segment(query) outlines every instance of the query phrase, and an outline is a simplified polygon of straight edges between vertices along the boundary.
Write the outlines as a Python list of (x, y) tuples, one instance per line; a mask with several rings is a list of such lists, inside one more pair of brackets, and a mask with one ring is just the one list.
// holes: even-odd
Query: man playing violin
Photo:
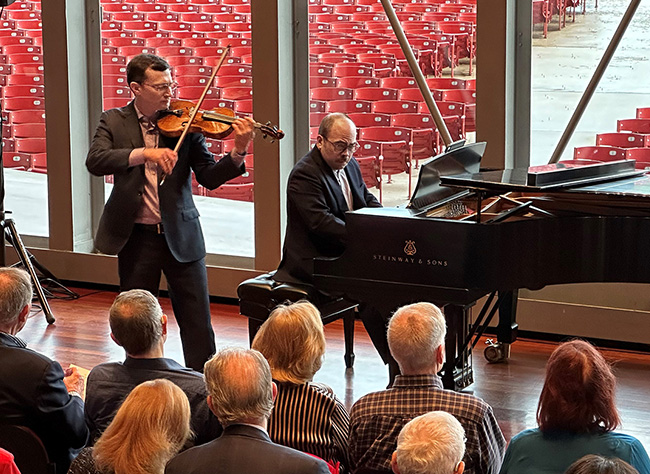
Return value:
[(191, 172), (194, 171), (197, 181), (208, 189), (213, 189), (245, 172), (244, 157), (254, 135), (254, 121), (249, 118), (235, 120), (232, 126), (234, 130), (234, 148), (218, 162), (207, 149), (205, 139), (200, 133), (189, 133), (177, 153), (173, 151), (178, 139), (162, 136), (155, 125), (157, 113), (168, 108), (176, 85), (173, 81), (170, 66), (162, 57), (141, 53), (127, 64), (127, 81), (135, 99), (124, 107), (108, 110), (102, 114), (86, 160), (86, 166), (94, 176), (114, 175), (114, 186), (103, 212), (95, 240), (95, 247), (103, 253), (117, 254), (120, 290), (145, 289), (157, 295), (162, 272), (166, 278), (174, 314), (179, 325), (186, 366), (200, 371), (216, 349), (210, 318), (209, 299), (205, 261), (205, 244), (199, 220), (199, 214), (192, 199)]

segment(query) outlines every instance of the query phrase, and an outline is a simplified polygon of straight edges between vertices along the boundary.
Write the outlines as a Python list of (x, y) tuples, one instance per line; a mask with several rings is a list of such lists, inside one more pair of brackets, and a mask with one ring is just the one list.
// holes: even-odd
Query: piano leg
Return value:
[(491, 363), (503, 362), (510, 357), (510, 345), (517, 340), (518, 325), (516, 322), (516, 312), (518, 297), (518, 289), (513, 291), (503, 292), (499, 294), (499, 321), (496, 329), (497, 343), (490, 339), (487, 342), (488, 346), (484, 350), (484, 355), (487, 361)]
[(447, 304), (444, 308), (444, 312), (447, 325), (447, 334), (445, 342), (445, 354), (446, 358), (441, 377), (445, 388), (455, 390), (462, 390), (473, 383), (473, 374), (471, 352), (471, 346), (465, 343), (469, 330), (472, 304), (465, 306), (461, 305)]

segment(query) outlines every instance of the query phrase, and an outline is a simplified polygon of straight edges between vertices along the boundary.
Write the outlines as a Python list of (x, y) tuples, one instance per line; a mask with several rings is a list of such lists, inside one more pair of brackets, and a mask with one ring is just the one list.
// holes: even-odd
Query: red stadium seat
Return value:
[(442, 101), (464, 103), (466, 107), (466, 122), (465, 126), (467, 132), (476, 132), (476, 126), (475, 120), (476, 116), (476, 94), (475, 90), (465, 89), (458, 89), (454, 90), (443, 90), (441, 98)]
[(212, 73), (212, 69), (210, 66), (194, 64), (192, 65), (184, 65), (176, 66), (173, 71), (176, 77), (177, 81), (184, 76), (207, 76), (209, 77)]
[(9, 112), (11, 124), (34, 123), (45, 123), (45, 110), (15, 110), (10, 112)]
[(226, 76), (241, 76), (250, 77), (252, 74), (252, 65), (248, 64), (224, 64), (219, 71), (219, 74)]
[(184, 41), (178, 38), (170, 37), (151, 37), (144, 40), (147, 47), (157, 48), (171, 46), (179, 47), (183, 45)]
[(224, 88), (235, 87), (252, 87), (252, 78), (249, 76), (236, 75), (234, 76), (227, 76), (217, 75), (214, 80), (214, 85), (218, 87)]
[(7, 86), (3, 87), (2, 92), (5, 99), (10, 98), (24, 97), (31, 98), (44, 98), (44, 85), (29, 85), (17, 85)]
[[(106, 39), (106, 44), (110, 46), (116, 47), (129, 46), (145, 46), (145, 40), (141, 38), (129, 37), (115, 37)], [(155, 45), (149, 44), (148, 46), (155, 47)]]
[(636, 164), (637, 169), (644, 169), (650, 165), (650, 148), (627, 148), (626, 151), (626, 159), (630, 160), (634, 160), (638, 163)]
[(627, 131), (625, 132), (630, 132), (646, 134), (650, 134), (650, 118), (636, 118), (634, 119), (629, 119), (617, 120), (617, 131), (620, 132)]
[(346, 76), (338, 79), (338, 86), (341, 87), (354, 89), (358, 88), (373, 87), (380, 87), (380, 79), (371, 77), (359, 76)]
[(644, 107), (640, 108), (636, 108), (636, 118), (642, 119), (649, 118), (650, 118), (650, 107)]
[(25, 153), (46, 153), (46, 138), (15, 138), (14, 141), (15, 151)]
[(365, 127), (376, 126), (390, 126), (391, 115), (387, 114), (369, 113), (349, 113), (348, 116), (359, 128)]
[(353, 100), (331, 100), (326, 103), (325, 111), (330, 112), (353, 113), (371, 112), (371, 101)]
[(314, 63), (310, 63), (309, 68), (310, 66), (310, 77), (332, 77), (333, 66), (328, 64)]
[(228, 5), (212, 4), (208, 5), (202, 5), (200, 10), (204, 13), (212, 14), (225, 13), (233, 13), (233, 7)]
[(615, 147), (626, 148), (637, 148), (645, 146), (645, 136), (642, 134), (621, 132), (619, 133), (604, 133), (596, 135), (596, 145), (599, 146), (607, 145)]
[(372, 101), (383, 100), (397, 100), (399, 91), (396, 89), (383, 88), (371, 87), (366, 87), (364, 88), (360, 88), (354, 89), (354, 99), (359, 100), (368, 100)]
[(385, 88), (402, 89), (413, 88), (417, 88), (417, 84), (414, 78), (410, 77), (388, 77), (381, 79), (381, 86)]
[(626, 159), (626, 150), (625, 148), (610, 146), (586, 146), (584, 147), (575, 147), (573, 158), (577, 160), (579, 159), (584, 160), (593, 160), (602, 162), (622, 160)]
[(250, 202), (254, 202), (254, 183), (249, 183), (245, 184), (224, 184), (213, 190), (205, 190), (205, 196), (241, 201)]
[(390, 184), (392, 175), (406, 172), (409, 177), (409, 187), (408, 194), (411, 195), (411, 175), (410, 130), (402, 128), (392, 127), (366, 127), (358, 130), (359, 140), (370, 141), (374, 142), (380, 145), (380, 153), (383, 158), (383, 173), (389, 176), (388, 181)]
[[(310, 113), (322, 113), (326, 111), (326, 102), (321, 100), (310, 100)], [(368, 108), (369, 110), (369, 105)]]
[(45, 138), (45, 123), (26, 123), (22, 124), (14, 124), (12, 128), (13, 128), (13, 134), (14, 138)]
[(314, 77), (310, 77), (310, 89), (324, 87), (337, 87), (337, 79), (330, 77), (320, 77), (316, 76)]
[[(31, 169), (32, 163), (32, 153), (23, 153), (14, 151), (8, 152), (6, 149), (3, 155), (3, 164), (5, 168), (9, 168), (27, 170)], [(6, 141), (3, 139), (3, 143)]]
[(252, 97), (252, 87), (225, 87), (221, 89), (221, 97), (225, 99), (236, 100), (244, 99), (248, 99)]
[(411, 128), (412, 156), (415, 160), (415, 167), (417, 168), (419, 160), (429, 158), (433, 156), (437, 153), (438, 147), (437, 128), (430, 114), (410, 113), (391, 115), (391, 127)]
[[(318, 55), (318, 60), (321, 62), (334, 64), (346, 62), (356, 62), (356, 55), (349, 54), (345, 53), (323, 53)], [(350, 75), (355, 75), (353, 74), (347, 74)]]
[(309, 115), (310, 127), (319, 127), (320, 124), (323, 118), (329, 114), (326, 112), (311, 112)]
[(417, 113), (418, 107), (418, 103), (414, 102), (399, 100), (377, 100), (372, 103), (372, 112), (377, 113), (396, 114), (413, 113)]
[(322, 100), (326, 101), (335, 100), (348, 100), (353, 98), (353, 90), (344, 88), (333, 88), (327, 87), (325, 88), (315, 88), (310, 90), (310, 95), (312, 100)]
[(383, 166), (382, 168), (383, 161), (383, 157), (379, 156), (370, 156), (362, 157), (356, 156), (355, 158), (359, 166), (364, 182), (369, 189), (376, 187), (379, 191), (379, 202), (383, 202), (382, 176)]
[(460, 79), (454, 78), (447, 78), (437, 77), (435, 78), (427, 78), (426, 81), (428, 86), (432, 89), (465, 89), (466, 87), (465, 81)]

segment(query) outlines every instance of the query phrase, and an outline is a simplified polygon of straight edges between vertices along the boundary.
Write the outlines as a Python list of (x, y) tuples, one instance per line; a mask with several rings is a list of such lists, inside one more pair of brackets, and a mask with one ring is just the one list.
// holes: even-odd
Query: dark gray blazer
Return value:
[[(86, 166), (94, 176), (114, 175), (114, 188), (104, 208), (95, 240), (95, 247), (103, 253), (116, 254), (124, 247), (131, 234), (136, 214), (141, 204), (145, 182), (144, 165), (128, 167), (131, 150), (145, 146), (133, 101), (124, 107), (108, 110), (102, 114), (86, 160)], [(205, 246), (197, 209), (192, 199), (191, 170), (195, 173), (197, 181), (208, 189), (212, 189), (245, 172), (245, 166), (237, 167), (228, 155), (216, 162), (206, 146), (203, 134), (189, 133), (178, 152), (178, 161), (172, 173), (159, 188), (160, 211), (168, 246), (174, 257), (180, 262), (192, 262), (205, 257)], [(178, 139), (160, 135), (159, 146), (173, 149)]]
[[(313, 275), (313, 257), (339, 257), (345, 248), (346, 239), (345, 212), (349, 210), (339, 184), (332, 170), (324, 160), (318, 148), (315, 147), (295, 165), (289, 177), (287, 192), (287, 223), (282, 260), (274, 277), (275, 281), (298, 283), (311, 283)], [(353, 198), (354, 209), (382, 206), (368, 190), (363, 180), (358, 163), (353, 157), (345, 169)]]
[(57, 474), (66, 473), (72, 459), (85, 444), (88, 436), (88, 430), (84, 421), (84, 404), (81, 398), (69, 395), (63, 380), (64, 374), (60, 364), (39, 353), (26, 348), (23, 341), (7, 334), (0, 333), (0, 422), (26, 426), (36, 433), (43, 443), (51, 461), (55, 463)]
[(329, 474), (329, 469), (324, 461), (301, 452), (272, 442), (266, 433), (254, 427), (246, 425), (231, 425), (226, 427), (222, 436), (215, 440), (203, 445), (191, 448), (178, 455), (169, 462), (165, 470), (165, 474)]

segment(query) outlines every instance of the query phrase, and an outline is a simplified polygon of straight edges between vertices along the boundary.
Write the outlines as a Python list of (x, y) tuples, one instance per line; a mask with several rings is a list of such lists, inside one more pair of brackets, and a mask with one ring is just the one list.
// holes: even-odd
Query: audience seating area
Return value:
[[(363, 167), (368, 186), (381, 190), (382, 176), (409, 171), (411, 157), (416, 161), (436, 153), (441, 144), (435, 127), (426, 127), (426, 107), (413, 79), (379, 0), (309, 0), (311, 111), (319, 118), (325, 113), (339, 111), (354, 114), (360, 127), (398, 127), (407, 130), (400, 138), (407, 146), (396, 146), (390, 128), (366, 140), (379, 145), (379, 156), (365, 156)], [(228, 107), (243, 115), (252, 111), (250, 0), (164, 0), (153, 2), (142, 0), (102, 0), (102, 57), (104, 109), (123, 106), (132, 98), (125, 77), (126, 64), (131, 57), (143, 52), (164, 56), (174, 68), (179, 98), (196, 101), (225, 46), (231, 45), (231, 51), (205, 101), (204, 108)], [(44, 110), (41, 16), (40, 1), (27, 0), (13, 3), (4, 10), (0, 44), (2, 51), (0, 70), (4, 116), (3, 137), (6, 167), (46, 173), (44, 113), (23, 114)], [(476, 52), (476, 0), (465, 0), (461, 3), (442, 3), (432, 0), (413, 3), (398, 0), (394, 5), (421, 68), (431, 81), (430, 86), (435, 98), (449, 102), (442, 111), (455, 139), (474, 129), (475, 94), (473, 80), (455, 79), (460, 59), (469, 61), (470, 75)], [(243, 182), (231, 183), (215, 191), (207, 191), (195, 183), (194, 191), (200, 195), (252, 201), (253, 194), (252, 171)], [(227, 141), (208, 140), (211, 150), (217, 154), (228, 150)], [(396, 118), (403, 113), (409, 113), (409, 119)], [(441, 78), (444, 70), (453, 78)], [(312, 128), (319, 124), (312, 119)]]
[(578, 163), (587, 164), (627, 159), (636, 161), (636, 169), (644, 169), (650, 166), (650, 108), (637, 108), (636, 118), (617, 120), (617, 132), (597, 133), (595, 146), (575, 147), (573, 160), (562, 160), (561, 163)]
[[(581, 9), (583, 15), (586, 11), (586, 0), (532, 0), (532, 6), (533, 24), (543, 24), (543, 37), (547, 39), (548, 33), (548, 28), (555, 15), (557, 16), (558, 31), (566, 26), (566, 19), (567, 9), (572, 15), (572, 22), (575, 22), (576, 14), (576, 10)], [(594, 8), (598, 9), (598, 1), (596, 0)]]

